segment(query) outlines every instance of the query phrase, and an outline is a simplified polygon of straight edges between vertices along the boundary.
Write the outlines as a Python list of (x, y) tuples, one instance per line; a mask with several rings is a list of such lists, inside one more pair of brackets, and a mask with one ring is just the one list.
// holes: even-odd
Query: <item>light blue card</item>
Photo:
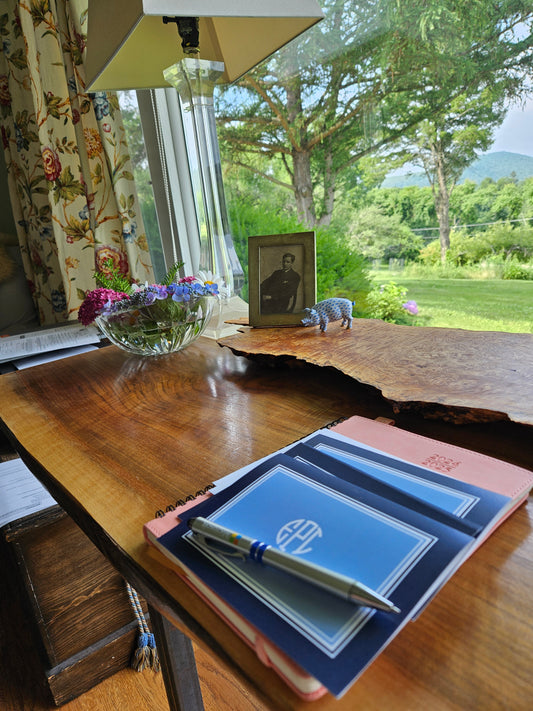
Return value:
[(443, 509), (457, 516), (464, 517), (479, 501), (479, 497), (468, 492), (460, 491), (453, 487), (453, 482), (448, 486), (443, 482), (436, 482), (421, 478), (406, 471), (401, 471), (397, 466), (389, 466), (372, 462), (369, 458), (370, 452), (365, 456), (340, 449), (332, 439), (331, 444), (320, 442), (312, 446), (317, 450), (355, 467), (366, 473), (376, 477), (386, 483)]

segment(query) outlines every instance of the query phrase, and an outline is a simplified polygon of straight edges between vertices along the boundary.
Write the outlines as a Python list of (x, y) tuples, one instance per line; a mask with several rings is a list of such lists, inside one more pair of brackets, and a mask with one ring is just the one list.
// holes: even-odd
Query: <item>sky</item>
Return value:
[(530, 99), (523, 108), (519, 107), (511, 108), (501, 127), (495, 133), (495, 140), (488, 152), (505, 151), (523, 154), (533, 157), (533, 99)]

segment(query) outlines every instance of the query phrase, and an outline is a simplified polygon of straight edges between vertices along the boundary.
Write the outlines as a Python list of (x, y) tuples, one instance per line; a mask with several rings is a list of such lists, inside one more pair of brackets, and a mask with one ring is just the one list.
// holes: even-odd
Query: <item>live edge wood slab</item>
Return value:
[(485, 422), (506, 420), (533, 426), (533, 335), (496, 332), (486, 332), (441, 328), (424, 328), (396, 325), (377, 320), (355, 319), (351, 330), (340, 328), (340, 322), (330, 323), (326, 332), (321, 332), (318, 327), (266, 328), (241, 328), (238, 334), (218, 340), (219, 345), (229, 347), (233, 353), (251, 358), (297, 363), (303, 361), (324, 367), (334, 368), (362, 383), (377, 388), (392, 405), (395, 412), (413, 410), (428, 418), (437, 418), (456, 423)]

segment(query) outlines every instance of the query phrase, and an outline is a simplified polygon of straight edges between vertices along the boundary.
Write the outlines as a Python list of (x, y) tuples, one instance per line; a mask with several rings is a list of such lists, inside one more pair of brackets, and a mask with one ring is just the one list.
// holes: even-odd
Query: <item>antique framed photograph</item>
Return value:
[(248, 241), (249, 315), (250, 326), (258, 327), (299, 325), (303, 316), (303, 309), (314, 305), (316, 301), (316, 255), (315, 232), (306, 232), (275, 235), (251, 236)]

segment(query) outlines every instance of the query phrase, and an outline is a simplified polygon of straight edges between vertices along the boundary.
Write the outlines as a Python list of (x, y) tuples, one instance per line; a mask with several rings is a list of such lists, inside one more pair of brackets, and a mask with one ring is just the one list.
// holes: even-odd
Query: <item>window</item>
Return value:
[[(380, 276), (392, 264), (391, 279), (407, 279), (406, 264), (438, 268), (441, 260), (452, 275), (465, 276), (460, 250), (471, 249), (470, 262), (481, 251), (495, 276), (533, 277), (533, 202), (529, 180), (533, 182), (533, 149), (526, 136), (514, 164), (500, 154), (493, 162), (500, 174), (482, 166), (485, 173), (476, 183), (465, 172), (490, 152), (500, 127), (509, 111), (520, 112), (519, 98), (526, 95), (533, 60), (532, 11), (528, 2), (508, 3), (434, 2), (375, 0), (356, 2), (324, 0), (325, 20), (233, 87), (217, 90), (218, 123), (232, 236), (240, 261), (246, 272), (248, 235), (271, 234), (314, 228), (318, 234), (318, 296), (348, 295), (365, 311), (365, 294), (372, 289), (372, 264), (380, 264)], [(195, 206), (195, 189), (189, 173), (177, 95), (171, 89), (138, 93), (162, 248), (167, 265), (179, 256), (189, 265), (196, 262), (202, 211)], [(421, 311), (415, 320), (410, 312), (402, 315), (419, 325), (465, 325), (433, 321)], [(502, 330), (488, 319), (467, 327)], [(512, 330), (531, 330), (531, 312)], [(440, 140), (442, 172), (431, 159)], [(521, 174), (524, 156), (531, 159)]]
[(177, 261), (184, 260), (187, 269), (197, 261), (199, 239), (197, 215), (188, 166), (178, 98), (175, 90), (166, 89), (120, 92), (119, 97), (123, 114), (144, 222), (153, 262), (156, 279), (161, 279), (169, 268)]

